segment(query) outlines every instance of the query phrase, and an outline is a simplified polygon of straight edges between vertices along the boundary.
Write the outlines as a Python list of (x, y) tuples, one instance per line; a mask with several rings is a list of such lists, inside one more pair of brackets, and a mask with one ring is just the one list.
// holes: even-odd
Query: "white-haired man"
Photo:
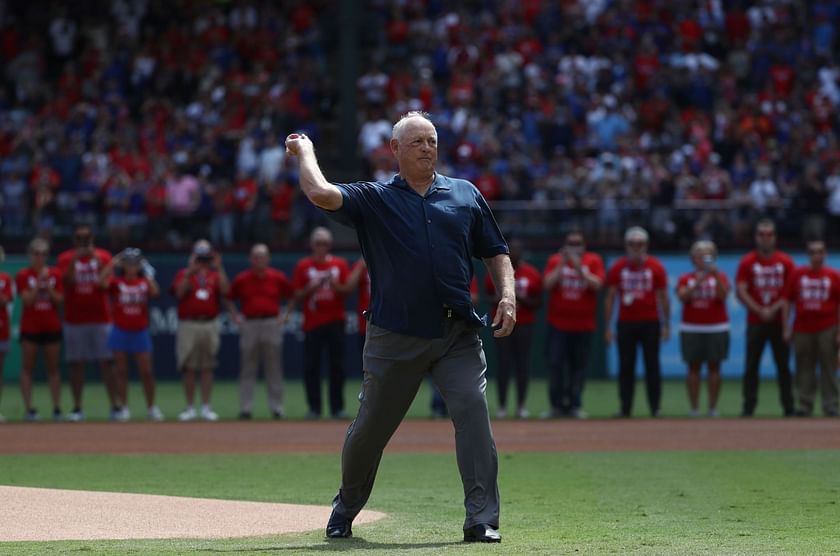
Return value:
[(371, 303), (364, 355), (364, 378), (360, 409), (346, 436), (342, 457), (342, 481), (325, 534), (330, 538), (350, 537), (352, 521), (369, 498), (383, 449), (405, 415), (425, 377), (430, 374), (445, 399), (455, 427), (457, 460), (465, 492), (464, 540), (470, 542), (500, 542), (499, 525), (498, 462), (486, 401), (486, 362), (477, 329), (487, 322), (475, 312), (470, 296), (473, 257), (483, 259), (494, 279), (500, 298), (493, 324), (496, 338), (511, 334), (517, 317), (513, 273), (505, 241), (484, 198), (472, 183), (438, 174), (435, 170), (438, 146), (436, 129), (426, 114), (413, 111), (395, 124), (390, 144), (400, 171), (390, 181), (332, 185), (319, 170), (312, 142), (304, 135), (293, 134), (287, 138), (287, 150), (300, 158), (301, 188), (308, 198), (339, 221), (355, 226), (371, 278)]
[(667, 292), (667, 274), (661, 262), (647, 253), (648, 233), (642, 227), (630, 227), (625, 234), (626, 256), (619, 258), (609, 269), (606, 280), (608, 288), (605, 302), (606, 342), (610, 343), (613, 338), (613, 332), (609, 325), (612, 319), (616, 299), (619, 300), (617, 339), (619, 359), (619, 390), (620, 404), (619, 417), (631, 417), (635, 385), (636, 347), (641, 346), (643, 355), (647, 396), (651, 415), (657, 418), (660, 414), (661, 382), (660, 355), (660, 339), (664, 341), (668, 339), (670, 310)]

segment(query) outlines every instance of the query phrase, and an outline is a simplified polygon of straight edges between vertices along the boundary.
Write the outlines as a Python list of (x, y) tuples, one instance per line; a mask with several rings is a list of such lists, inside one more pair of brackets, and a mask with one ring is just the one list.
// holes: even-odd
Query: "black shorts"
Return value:
[(32, 333), (28, 333), (20, 332), (20, 338), (21, 342), (30, 342), (39, 345), (46, 345), (60, 342), (62, 338), (62, 334), (59, 330), (58, 332)]

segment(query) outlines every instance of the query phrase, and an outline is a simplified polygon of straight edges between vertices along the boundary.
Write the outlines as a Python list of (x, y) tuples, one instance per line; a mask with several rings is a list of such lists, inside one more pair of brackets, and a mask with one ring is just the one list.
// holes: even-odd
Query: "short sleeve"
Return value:
[(230, 285), (230, 287), (226, 296), (228, 300), (235, 300), (239, 298), (241, 293), (242, 278), (241, 274), (236, 276)]
[(292, 287), (295, 291), (305, 289), (307, 280), (306, 279), (306, 272), (305, 267), (302, 260), (296, 264), (293, 274)]
[(341, 192), (342, 198), (342, 206), (335, 210), (320, 209), (332, 219), (340, 223), (354, 228), (362, 219), (361, 200), (363, 196), (363, 191), (365, 187), (365, 182), (358, 182), (356, 183), (343, 184), (339, 183), (333, 184)]
[(590, 268), (590, 272), (597, 277), (603, 281), (605, 277), (605, 272), (603, 260), (601, 256), (596, 254), (592, 257), (593, 267), (594, 268)]
[(292, 297), (293, 293), (293, 289), (291, 283), (285, 273), (279, 271), (277, 275), (277, 281), (281, 299), (287, 299)]
[(183, 281), (184, 277), (184, 270), (182, 269), (177, 272), (173, 280), (169, 289), (171, 294), (175, 295), (177, 286)]
[(657, 261), (654, 277), (654, 289), (663, 289), (667, 288), (667, 273), (663, 265)]
[(479, 191), (475, 188), (475, 197), (479, 213), (472, 231), (472, 249), (474, 256), (484, 259), (494, 257), (498, 255), (509, 253), (508, 246), (490, 209), (486, 201)]
[(736, 283), (749, 283), (750, 281), (749, 266), (744, 259), (739, 264), (736, 273), (735, 279)]
[(795, 300), (798, 293), (797, 289), (798, 279), (798, 272), (794, 271), (793, 273), (788, 275), (781, 293), (781, 297), (784, 299)]
[(619, 283), (620, 265), (618, 260), (609, 270), (606, 277), (606, 282), (608, 286), (618, 287)]

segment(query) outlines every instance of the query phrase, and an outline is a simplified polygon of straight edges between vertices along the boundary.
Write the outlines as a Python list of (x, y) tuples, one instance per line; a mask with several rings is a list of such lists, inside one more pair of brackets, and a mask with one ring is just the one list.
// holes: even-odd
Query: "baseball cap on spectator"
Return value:
[(193, 250), (193, 255), (199, 258), (211, 257), (213, 253), (212, 247), (209, 241), (202, 239), (197, 241), (194, 245)]

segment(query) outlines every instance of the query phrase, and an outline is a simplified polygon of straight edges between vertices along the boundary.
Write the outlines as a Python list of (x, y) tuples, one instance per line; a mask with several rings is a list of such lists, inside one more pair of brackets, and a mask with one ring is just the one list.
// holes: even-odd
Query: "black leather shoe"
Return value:
[(352, 537), (352, 520), (349, 520), (342, 515), (333, 510), (326, 527), (326, 538), (347, 538)]
[(498, 530), (487, 524), (479, 524), (464, 530), (464, 542), (471, 542), (500, 543), (501, 541), (501, 537)]

